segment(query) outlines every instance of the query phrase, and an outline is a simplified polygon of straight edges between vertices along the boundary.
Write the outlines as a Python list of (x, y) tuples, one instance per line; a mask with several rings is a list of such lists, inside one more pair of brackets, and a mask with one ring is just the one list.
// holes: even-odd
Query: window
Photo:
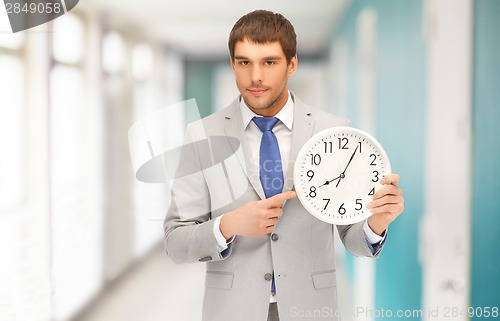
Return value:
[[(134, 180), (132, 187), (134, 199), (134, 241), (133, 248), (135, 257), (139, 257), (151, 249), (150, 248), (158, 243), (162, 236), (159, 233), (157, 217), (160, 213), (165, 213), (167, 209), (165, 199), (165, 197), (168, 193), (164, 184), (151, 184), (140, 182)], [(133, 112), (134, 121), (142, 117), (161, 108), (161, 95), (164, 91), (163, 80), (160, 75), (156, 53), (153, 48), (148, 44), (142, 42), (134, 45), (132, 52), (132, 73), (134, 81), (133, 88), (134, 99)], [(160, 136), (166, 133), (159, 133)]]
[(53, 299), (53, 318), (59, 320), (69, 319), (91, 299), (99, 289), (102, 283), (102, 266), (103, 250), (102, 237), (103, 227), (102, 212), (97, 200), (100, 183), (97, 179), (100, 153), (95, 133), (100, 123), (94, 105), (89, 103), (86, 67), (86, 43), (85, 22), (81, 17), (71, 14), (66, 15), (53, 21), (54, 25), (52, 47), (54, 63), (49, 75), (50, 87), (50, 130), (50, 169), (51, 219)]
[(26, 125), (26, 108), (24, 98), (24, 93), (26, 89), (24, 85), (24, 67), (22, 59), (16, 55), (4, 54), (0, 53), (0, 80), (1, 106), (0, 110), (2, 114), (0, 118), (0, 193), (0, 213), (10, 211), (20, 206), (26, 192), (26, 143), (25, 139)]
[(139, 43), (134, 47), (132, 55), (132, 71), (135, 81), (147, 81), (152, 76), (153, 70), (154, 61), (153, 52), (152, 48), (148, 45), (143, 43)]
[(84, 48), (84, 33), (83, 24), (77, 16), (70, 14), (55, 20), (54, 19), (53, 47), (53, 57), (57, 62), (69, 64), (77, 64), (82, 62), (85, 51)]
[(112, 74), (116, 74), (122, 72), (125, 66), (125, 45), (123, 39), (119, 33), (115, 32), (110, 32), (104, 37), (102, 46), (104, 47), (102, 51), (103, 55), (103, 68), (107, 73)]

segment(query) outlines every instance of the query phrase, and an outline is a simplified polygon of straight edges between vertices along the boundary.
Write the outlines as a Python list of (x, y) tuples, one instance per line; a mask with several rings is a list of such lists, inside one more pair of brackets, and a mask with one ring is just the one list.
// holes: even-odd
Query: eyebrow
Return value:
[[(260, 60), (266, 61), (271, 60), (280, 60), (283, 58), (279, 56), (266, 56), (268, 57), (264, 57)], [(242, 56), (235, 56), (234, 59), (237, 60), (250, 60), (249, 58)]]

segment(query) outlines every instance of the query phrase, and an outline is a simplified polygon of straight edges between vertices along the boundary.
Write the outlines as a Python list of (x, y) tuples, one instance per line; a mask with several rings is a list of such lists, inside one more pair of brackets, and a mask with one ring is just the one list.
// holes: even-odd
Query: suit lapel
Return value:
[(249, 148), (247, 141), (239, 104), (239, 97), (227, 110), (225, 116), (225, 132), (227, 137), (235, 137), (236, 139), (227, 139), (232, 148), (241, 166), (244, 170), (251, 184), (261, 199), (265, 199), (265, 195), (259, 178), (259, 171), (258, 164), (252, 164)]
[(294, 118), (292, 132), (292, 144), (290, 152), (290, 156), (287, 170), (285, 176), (284, 192), (292, 189), (293, 185), (293, 174), (296, 158), (300, 150), (307, 140), (312, 136), (314, 127), (314, 121), (311, 117), (309, 107), (297, 98), (292, 93), (292, 97), (294, 101)]

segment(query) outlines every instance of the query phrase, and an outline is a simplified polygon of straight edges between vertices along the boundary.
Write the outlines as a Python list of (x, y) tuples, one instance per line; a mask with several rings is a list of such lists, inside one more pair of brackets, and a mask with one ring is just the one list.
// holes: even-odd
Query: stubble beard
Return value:
[[(276, 97), (272, 97), (267, 101), (269, 102), (258, 105), (254, 105), (249, 102), (245, 97), (246, 96), (242, 94), (243, 100), (244, 98), (245, 103), (251, 110), (258, 111), (266, 110), (271, 108), (275, 106), (276, 102), (281, 98), (283, 97), (283, 95), (287, 93), (286, 86), (287, 85), (284, 85), (277, 96)], [(241, 94), (242, 90), (240, 90)], [(250, 96), (250, 94), (247, 95)]]

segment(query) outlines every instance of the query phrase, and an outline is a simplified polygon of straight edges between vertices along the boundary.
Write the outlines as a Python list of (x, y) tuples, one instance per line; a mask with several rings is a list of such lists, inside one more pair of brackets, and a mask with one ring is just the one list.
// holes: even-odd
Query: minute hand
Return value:
[(341, 179), (345, 178), (345, 173), (350, 164), (353, 159), (353, 158), (356, 153), (359, 146), (357, 146), (355, 150), (351, 156), (349, 161), (344, 170), (340, 175), (340, 178), (342, 178), (338, 180), (336, 187), (338, 187), (339, 183), (340, 183)]

